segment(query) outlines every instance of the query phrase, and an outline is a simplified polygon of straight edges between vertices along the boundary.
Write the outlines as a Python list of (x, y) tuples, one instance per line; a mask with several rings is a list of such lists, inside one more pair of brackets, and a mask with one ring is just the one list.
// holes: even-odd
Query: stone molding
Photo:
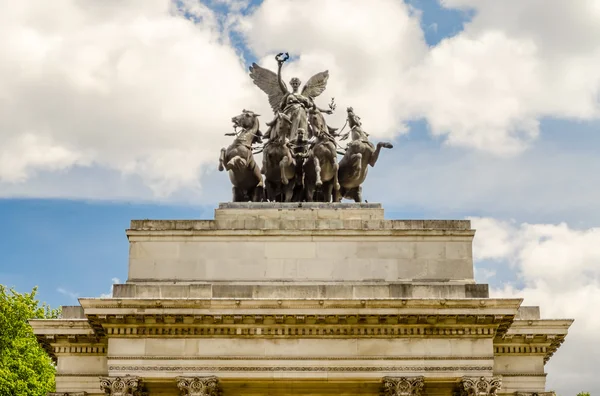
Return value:
[(483, 377), (475, 378), (463, 377), (462, 382), (461, 391), (463, 396), (496, 396), (497, 392), (501, 389), (502, 382), (501, 377)]
[(318, 366), (250, 366), (246, 365), (242, 366), (172, 366), (160, 365), (154, 366), (112, 365), (107, 368), (111, 371), (130, 372), (161, 371), (162, 372), (268, 372), (452, 372), (471, 371), (488, 372), (493, 370), (493, 366)]
[(48, 395), (46, 396), (86, 396), (87, 394), (87, 392), (51, 392), (46, 394)]
[(495, 355), (531, 355), (536, 354), (543, 355), (545, 364), (551, 358), (565, 340), (566, 334), (520, 334), (516, 335), (510, 334), (506, 334), (501, 337), (497, 337), (494, 341), (494, 351)]
[(141, 395), (141, 379), (136, 376), (127, 376), (123, 377), (100, 377), (100, 389), (104, 391), (107, 396), (137, 396)]
[(424, 386), (424, 379), (423, 375), (418, 377), (383, 377), (383, 389), (382, 396), (421, 396), (421, 393)]
[(518, 391), (513, 394), (516, 396), (556, 396), (555, 392), (551, 391), (545, 392), (524, 392)]
[(352, 360), (350, 361), (365, 360), (369, 361), (373, 360), (380, 361), (384, 360), (397, 361), (423, 361), (427, 360), (440, 361), (448, 360), (469, 361), (473, 360), (478, 361), (494, 360), (494, 356), (428, 356), (424, 355), (404, 356), (375, 355), (359, 356), (313, 356), (279, 355), (247, 356), (240, 355), (234, 356), (229, 355), (225, 356), (209, 355), (181, 356), (162, 356), (132, 355), (124, 356), (112, 355), (108, 359), (112, 361), (131, 360), (192, 360), (196, 361), (213, 360), (227, 361), (232, 360), (250, 360), (285, 361), (290, 360), (294, 361), (299, 360), (303, 361), (307, 360), (314, 361), (339, 361)]
[(106, 336), (115, 336), (122, 338), (154, 337), (158, 336), (166, 338), (174, 337), (213, 338), (221, 337), (226, 338), (400, 338), (404, 338), (430, 336), (438, 338), (493, 338), (496, 333), (496, 328), (488, 326), (477, 326), (467, 327), (455, 326), (449, 327), (407, 326), (294, 326), (259, 326), (255, 327), (245, 326), (147, 326), (141, 327), (135, 326), (109, 327), (105, 328)]
[(217, 377), (213, 376), (206, 377), (177, 377), (177, 386), (181, 391), (183, 396), (218, 396), (220, 393), (219, 381)]

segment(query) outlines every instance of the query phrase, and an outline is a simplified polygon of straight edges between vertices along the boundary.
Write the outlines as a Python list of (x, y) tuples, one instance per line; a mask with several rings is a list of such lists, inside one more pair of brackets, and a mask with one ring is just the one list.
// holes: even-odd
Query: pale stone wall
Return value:
[(166, 280), (179, 281), (307, 281), (320, 282), (343, 281), (389, 281), (450, 280), (454, 281), (473, 282), (473, 271), (471, 247), (471, 237), (433, 236), (426, 239), (422, 237), (371, 237), (331, 236), (247, 237), (243, 238), (228, 236), (214, 237), (178, 238), (174, 236), (154, 236), (130, 238), (129, 282)]

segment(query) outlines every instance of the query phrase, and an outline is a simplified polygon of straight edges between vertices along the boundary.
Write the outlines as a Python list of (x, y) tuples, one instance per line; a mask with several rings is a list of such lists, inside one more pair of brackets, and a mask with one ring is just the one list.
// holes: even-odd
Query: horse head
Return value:
[(362, 128), (362, 124), (359, 116), (356, 115), (352, 107), (347, 108), (348, 117), (347, 115), (348, 124), (351, 129), (351, 135), (353, 141), (358, 140), (364, 140), (368, 139), (368, 135)]
[(235, 127), (239, 127), (245, 130), (252, 129), (258, 121), (259, 114), (257, 114), (252, 111), (246, 110), (244, 109), (241, 114), (234, 117), (233, 116), (231, 120)]
[(260, 114), (257, 114), (252, 111), (244, 109), (241, 114), (231, 118), (234, 128), (240, 128), (243, 130), (239, 132), (238, 139), (243, 140), (250, 140), (251, 144), (257, 141), (260, 141), (259, 122), (258, 118)]
[(309, 124), (312, 128), (312, 132), (315, 137), (321, 137), (323, 133), (328, 133), (327, 126), (326, 122), (323, 115), (320, 111), (310, 110), (308, 117)]
[(281, 112), (276, 114), (276, 131), (277, 141), (283, 144), (287, 138), (289, 138), (291, 130), (292, 123), (291, 118), (287, 115)]

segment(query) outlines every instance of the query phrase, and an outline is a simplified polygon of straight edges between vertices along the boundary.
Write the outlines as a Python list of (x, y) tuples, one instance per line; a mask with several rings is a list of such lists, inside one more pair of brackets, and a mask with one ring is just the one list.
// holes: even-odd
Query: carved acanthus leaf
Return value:
[(177, 377), (177, 386), (182, 391), (182, 395), (191, 396), (219, 396), (219, 387), (218, 378), (214, 376), (210, 376), (206, 377)]
[(139, 377), (129, 376), (124, 377), (106, 377), (100, 378), (100, 388), (104, 391), (106, 395), (115, 396), (138, 396), (139, 394), (138, 390), (141, 388), (141, 381)]
[(549, 391), (547, 392), (515, 392), (515, 396), (556, 396), (555, 392)]
[(383, 396), (420, 396), (424, 385), (424, 377), (421, 376), (417, 377), (383, 377)]
[(47, 396), (86, 396), (87, 394), (87, 392), (50, 392), (45, 395)]
[(496, 392), (501, 389), (502, 382), (500, 377), (487, 377), (471, 378), (463, 377), (462, 384), (462, 390), (464, 396), (496, 396)]

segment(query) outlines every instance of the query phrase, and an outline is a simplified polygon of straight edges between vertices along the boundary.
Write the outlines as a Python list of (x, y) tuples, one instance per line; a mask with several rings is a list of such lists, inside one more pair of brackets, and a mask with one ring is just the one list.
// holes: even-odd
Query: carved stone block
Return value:
[(462, 396), (496, 396), (496, 392), (501, 389), (502, 382), (500, 377), (485, 377), (473, 378), (463, 377), (462, 382)]
[(101, 383), (100, 388), (104, 391), (106, 395), (115, 396), (140, 396), (141, 386), (141, 380), (139, 377), (129, 376), (124, 377), (104, 377), (100, 378)]
[(424, 385), (424, 379), (423, 375), (418, 377), (383, 377), (383, 396), (420, 396)]
[(191, 396), (218, 396), (220, 393), (218, 378), (214, 376), (210, 376), (206, 377), (177, 377), (177, 386), (182, 391), (182, 395)]

